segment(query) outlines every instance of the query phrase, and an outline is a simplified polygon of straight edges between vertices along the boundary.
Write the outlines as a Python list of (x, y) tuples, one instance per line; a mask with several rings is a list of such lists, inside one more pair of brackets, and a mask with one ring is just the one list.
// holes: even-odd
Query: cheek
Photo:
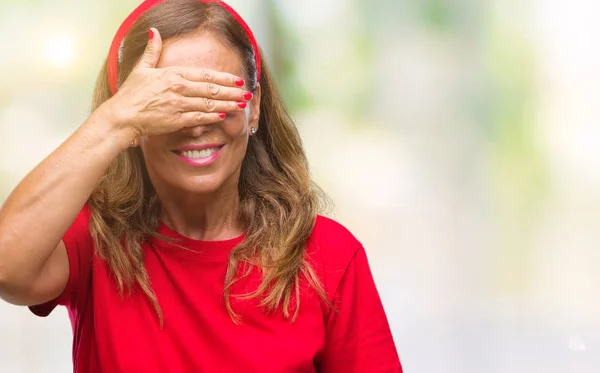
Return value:
[(236, 121), (232, 121), (229, 123), (224, 123), (223, 130), (228, 139), (230, 150), (228, 157), (227, 163), (231, 163), (232, 167), (238, 167), (241, 163), (246, 153), (249, 136), (249, 132), (247, 122), (243, 113), (238, 113), (239, 116)]
[(224, 122), (222, 128), (226, 135), (233, 141), (237, 141), (241, 138), (247, 138), (249, 132), (248, 129), (248, 121), (247, 116), (246, 111), (233, 114), (233, 115)]
[(144, 153), (144, 159), (146, 168), (152, 179), (155, 179), (151, 176), (157, 176), (162, 179), (167, 175), (173, 171), (173, 167), (168, 167), (166, 158), (162, 154), (158, 154), (154, 152)]
[(159, 137), (154, 137), (152, 138), (145, 138), (141, 147), (141, 151), (143, 152), (143, 157), (146, 163), (146, 167), (149, 169), (154, 169), (158, 172), (162, 172), (160, 170), (165, 168), (160, 166), (167, 162), (168, 150), (163, 139)]

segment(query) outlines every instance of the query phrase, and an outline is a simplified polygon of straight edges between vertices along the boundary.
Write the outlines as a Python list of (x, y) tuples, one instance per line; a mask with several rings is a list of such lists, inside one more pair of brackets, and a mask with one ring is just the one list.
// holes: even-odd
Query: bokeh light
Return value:
[(45, 45), (45, 57), (47, 61), (52, 67), (61, 68), (67, 68), (73, 65), (75, 61), (76, 53), (74, 40), (72, 36), (68, 34), (59, 34), (57, 35), (53, 35), (48, 38)]

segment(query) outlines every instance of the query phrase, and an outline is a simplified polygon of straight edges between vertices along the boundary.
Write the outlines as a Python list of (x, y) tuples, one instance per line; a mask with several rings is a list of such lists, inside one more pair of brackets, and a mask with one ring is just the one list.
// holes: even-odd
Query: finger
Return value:
[(160, 58), (161, 53), (162, 49), (162, 39), (159, 32), (156, 28), (151, 28), (148, 32), (148, 40), (146, 48), (137, 66), (139, 67), (152, 68), (156, 67)]
[(248, 106), (246, 101), (230, 101), (216, 100), (204, 97), (184, 97), (178, 106), (182, 111), (189, 112), (205, 112), (209, 113), (230, 112), (239, 111), (244, 109)]
[(197, 82), (203, 82), (212, 83), (223, 86), (234, 87), (242, 87), (246, 84), (243, 79), (235, 75), (228, 73), (207, 69), (182, 68), (179, 72), (181, 76), (187, 80)]
[(223, 86), (216, 83), (194, 82), (187, 82), (180, 87), (180, 94), (189, 97), (205, 97), (218, 100), (231, 101), (249, 101), (253, 97), (252, 93), (248, 92), (243, 89)]
[(195, 126), (212, 124), (217, 123), (223, 121), (226, 117), (226, 113), (221, 113), (213, 112), (215, 113), (199, 112), (185, 112), (180, 114), (179, 121), (181, 128), (191, 127)]

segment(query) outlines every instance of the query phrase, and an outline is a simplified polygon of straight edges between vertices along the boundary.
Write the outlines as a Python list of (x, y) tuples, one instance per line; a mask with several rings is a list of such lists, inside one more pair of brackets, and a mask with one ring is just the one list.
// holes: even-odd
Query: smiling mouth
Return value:
[(212, 155), (224, 147), (222, 146), (197, 150), (195, 150), (175, 151), (175, 153), (189, 159), (202, 159), (210, 157)]

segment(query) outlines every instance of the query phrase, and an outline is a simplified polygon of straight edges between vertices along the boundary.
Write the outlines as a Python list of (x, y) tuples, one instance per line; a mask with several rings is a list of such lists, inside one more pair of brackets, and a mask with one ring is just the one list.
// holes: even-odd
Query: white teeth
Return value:
[(196, 150), (183, 151), (182, 150), (181, 155), (187, 158), (195, 159), (199, 159), (206, 158), (210, 156), (214, 153), (220, 149), (218, 148), (206, 148), (208, 149)]

